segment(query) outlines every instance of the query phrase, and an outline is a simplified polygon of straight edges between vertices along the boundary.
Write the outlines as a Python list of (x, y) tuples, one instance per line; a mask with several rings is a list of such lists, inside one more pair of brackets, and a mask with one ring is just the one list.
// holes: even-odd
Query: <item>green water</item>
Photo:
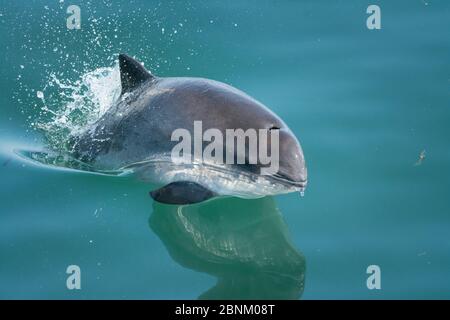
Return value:
[[(366, 29), (367, 1), (159, 1), (74, 1), (81, 7), (81, 30), (66, 30), (67, 1), (0, 1), (1, 68), (0, 73), (0, 298), (115, 298), (176, 299), (217, 298), (450, 298), (450, 125), (450, 3), (444, 0), (376, 1), (382, 12), (382, 30)], [(294, 194), (256, 200), (224, 199), (187, 207), (171, 207), (151, 202), (148, 185), (130, 178), (118, 178), (51, 169), (21, 161), (10, 150), (43, 148), (43, 133), (32, 129), (43, 107), (35, 92), (42, 89), (47, 96), (48, 75), (54, 71), (60, 79), (75, 81), (87, 71), (112, 66), (119, 51), (134, 55), (159, 76), (201, 76), (229, 83), (256, 97), (283, 118), (302, 143), (308, 167), (309, 184), (304, 197)], [(81, 266), (82, 290), (66, 289), (68, 265)], [(366, 268), (370, 265), (381, 266), (381, 290), (368, 290)], [(420, 165), (415, 165), (423, 149), (427, 155)], [(57, 91), (52, 97), (55, 104), (59, 103)], [(54, 133), (54, 142), (64, 138)]]

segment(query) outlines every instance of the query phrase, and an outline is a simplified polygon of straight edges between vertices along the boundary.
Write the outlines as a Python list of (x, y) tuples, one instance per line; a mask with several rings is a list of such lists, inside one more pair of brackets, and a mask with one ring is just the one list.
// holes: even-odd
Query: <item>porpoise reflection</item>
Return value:
[(218, 278), (217, 284), (199, 296), (199, 299), (299, 299), (303, 291), (305, 278), (305, 259), (292, 243), (286, 225), (272, 197), (266, 197), (261, 199), (247, 200), (236, 198), (225, 198), (200, 204), (184, 206), (167, 205), (155, 202), (149, 223), (151, 228), (159, 237), (166, 247), (172, 258), (183, 267), (210, 274)]

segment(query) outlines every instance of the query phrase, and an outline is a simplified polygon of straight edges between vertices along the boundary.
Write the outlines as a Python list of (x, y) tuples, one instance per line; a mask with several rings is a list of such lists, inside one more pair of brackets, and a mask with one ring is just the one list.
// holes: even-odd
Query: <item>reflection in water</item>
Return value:
[(154, 202), (154, 211), (150, 218), (150, 227), (162, 240), (172, 258), (184, 267), (216, 276), (218, 280), (216, 285), (201, 295), (199, 299), (298, 299), (302, 293), (304, 286), (305, 260), (303, 256), (292, 244), (285, 224), (273, 198), (267, 197), (261, 199), (247, 200), (236, 198), (219, 199), (198, 205), (180, 206), (166, 205)]

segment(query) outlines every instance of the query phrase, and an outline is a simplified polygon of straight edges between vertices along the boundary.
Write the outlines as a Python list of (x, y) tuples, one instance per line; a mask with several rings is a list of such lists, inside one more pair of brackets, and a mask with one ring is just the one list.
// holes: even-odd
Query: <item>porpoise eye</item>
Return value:
[(274, 130), (278, 130), (281, 128), (276, 126), (271, 126), (269, 129), (269, 131)]

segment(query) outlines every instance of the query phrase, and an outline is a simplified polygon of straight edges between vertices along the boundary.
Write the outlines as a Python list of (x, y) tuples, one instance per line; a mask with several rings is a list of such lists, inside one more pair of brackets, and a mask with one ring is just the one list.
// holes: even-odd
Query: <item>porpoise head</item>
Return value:
[(279, 169), (276, 175), (281, 178), (294, 183), (294, 184), (303, 188), (306, 187), (307, 181), (307, 170), (303, 151), (299, 142), (295, 136), (289, 128), (285, 127), (286, 128), (280, 128), (279, 139)]

